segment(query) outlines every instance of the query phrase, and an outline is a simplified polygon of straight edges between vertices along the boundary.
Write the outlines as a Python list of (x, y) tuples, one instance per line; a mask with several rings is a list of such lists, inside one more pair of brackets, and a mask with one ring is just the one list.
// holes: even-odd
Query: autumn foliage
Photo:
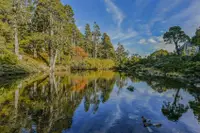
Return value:
[(88, 57), (88, 53), (86, 53), (84, 49), (78, 46), (75, 46), (73, 49), (74, 56), (72, 57), (75, 59), (83, 59), (87, 57)]

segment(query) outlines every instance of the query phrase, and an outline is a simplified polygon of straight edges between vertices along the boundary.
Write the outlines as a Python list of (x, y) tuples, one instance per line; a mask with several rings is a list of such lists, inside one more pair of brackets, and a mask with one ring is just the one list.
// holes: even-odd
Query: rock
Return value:
[(193, 85), (196, 86), (194, 87), (200, 88), (200, 83), (197, 83)]

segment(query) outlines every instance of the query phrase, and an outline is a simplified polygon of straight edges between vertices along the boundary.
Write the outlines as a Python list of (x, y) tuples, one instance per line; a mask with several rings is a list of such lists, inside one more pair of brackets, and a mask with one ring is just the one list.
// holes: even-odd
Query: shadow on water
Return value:
[[(196, 132), (200, 127), (199, 123), (200, 121), (200, 90), (194, 88), (182, 83), (167, 79), (160, 79), (144, 77), (135, 77), (137, 76), (128, 77), (123, 74), (110, 71), (103, 71), (95, 72), (92, 71), (88, 72), (83, 72), (67, 74), (60, 73), (27, 77), (25, 78), (17, 77), (17, 79), (11, 79), (0, 82), (0, 131), (3, 133), (22, 132), (26, 133), (27, 132), (48, 133), (52, 132), (81, 133), (122, 133), (141, 133), (149, 132), (143, 125), (141, 118), (141, 116), (145, 116), (154, 122), (161, 122), (163, 126), (159, 128), (151, 127), (154, 132), (170, 133), (171, 132)], [(190, 121), (185, 117), (191, 117)], [(191, 126), (190, 123), (194, 124), (195, 127)]]

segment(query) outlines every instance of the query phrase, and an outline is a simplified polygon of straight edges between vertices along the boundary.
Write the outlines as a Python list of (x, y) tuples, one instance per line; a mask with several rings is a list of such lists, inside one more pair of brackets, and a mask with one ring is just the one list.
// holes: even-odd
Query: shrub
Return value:
[(3, 49), (0, 51), (0, 64), (9, 64), (13, 65), (17, 64), (18, 61), (16, 55), (15, 55), (7, 50)]

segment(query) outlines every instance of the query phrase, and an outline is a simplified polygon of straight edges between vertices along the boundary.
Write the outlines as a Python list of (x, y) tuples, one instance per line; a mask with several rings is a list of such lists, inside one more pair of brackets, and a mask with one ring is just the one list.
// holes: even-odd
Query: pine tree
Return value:
[(92, 52), (93, 48), (92, 47), (92, 33), (90, 27), (90, 25), (88, 24), (86, 24), (85, 29), (84, 43), (83, 46), (84, 49), (91, 57), (93, 53)]
[(93, 49), (94, 47), (93, 56), (95, 59), (97, 56), (98, 50), (98, 46), (101, 35), (100, 28), (96, 22), (94, 22), (93, 31), (92, 36), (93, 34)]
[(118, 43), (118, 46), (115, 53), (116, 53), (116, 57), (117, 67), (118, 65), (121, 69), (122, 67), (126, 61), (128, 56), (128, 52), (126, 52), (124, 46), (122, 44)]
[(113, 59), (115, 57), (115, 53), (114, 48), (111, 42), (110, 37), (106, 34), (108, 33), (104, 33), (102, 37), (102, 44), (101, 42), (102, 47), (101, 50), (98, 51), (101, 52), (101, 57), (107, 59)]

